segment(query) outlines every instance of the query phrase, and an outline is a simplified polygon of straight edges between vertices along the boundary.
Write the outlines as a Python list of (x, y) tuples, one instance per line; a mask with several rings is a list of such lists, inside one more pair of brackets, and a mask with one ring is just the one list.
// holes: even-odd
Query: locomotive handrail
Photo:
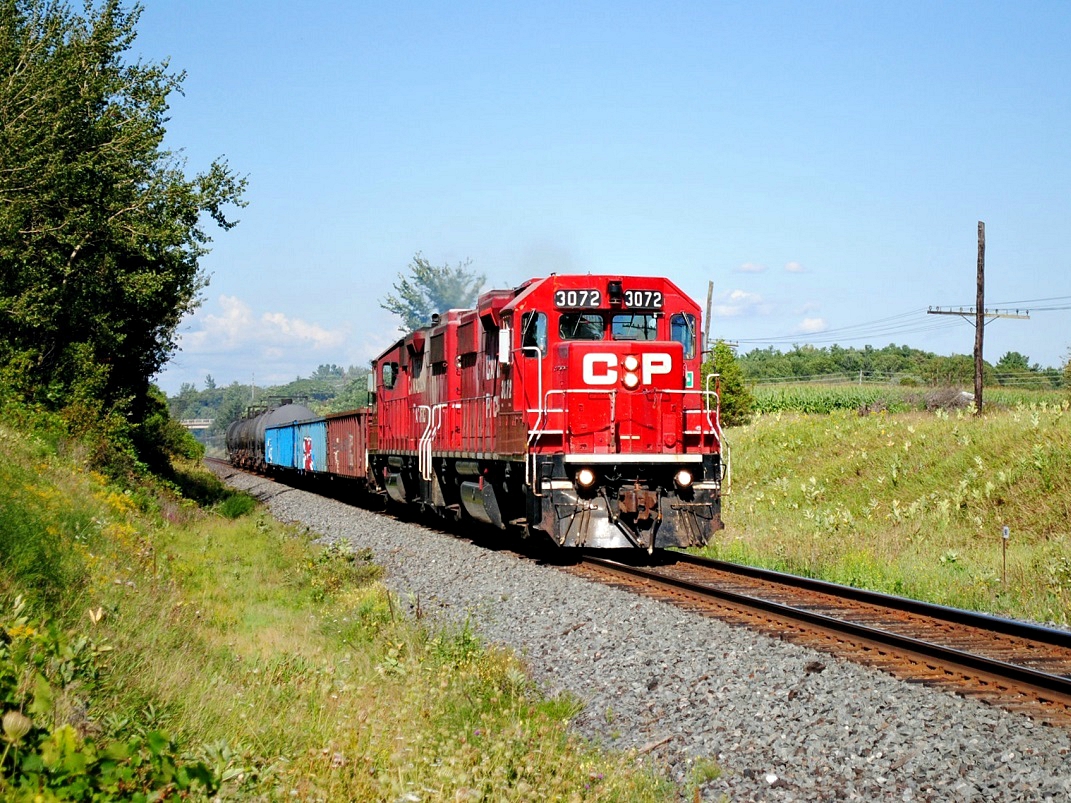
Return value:
[(539, 417), (534, 428), (529, 431), (528, 444), (529, 454), (526, 460), (526, 482), (530, 483), (536, 455), (530, 451), (538, 442), (541, 436), (545, 434), (564, 434), (564, 420), (562, 430), (547, 430), (538, 428), (543, 419), (545, 413), (566, 413), (566, 407), (556, 408), (550, 408), (550, 397), (555, 394), (562, 394), (563, 402), (569, 393), (601, 394), (609, 395), (611, 403), (610, 421), (616, 420), (616, 390), (570, 388), (568, 389), (553, 389), (546, 392), (545, 396), (541, 396), (541, 405), (538, 409)]
[[(713, 434), (717, 440), (720, 447), (723, 440), (719, 422), (711, 417), (710, 397), (713, 396), (715, 402), (719, 401), (717, 391), (686, 389), (681, 390), (673, 389), (659, 389), (655, 392), (670, 394), (691, 395), (697, 395), (703, 398), (707, 407), (698, 409), (686, 408), (682, 411), (684, 416), (693, 415), (699, 415), (704, 416), (709, 427), (709, 433), (705, 433), (702, 429), (696, 430), (693, 434)], [(687, 419), (685, 419), (685, 432), (693, 432), (687, 429)], [(716, 411), (718, 407), (716, 402), (712, 411)]]
[[(426, 417), (425, 428), (418, 441), (418, 468), (423, 478), (424, 476), (424, 446), (432, 426), (432, 407), (429, 405), (418, 405), (413, 408), (417, 411), (425, 411)], [(417, 415), (416, 420), (419, 422), (421, 416)]]
[(544, 434), (564, 434), (564, 421), (562, 430), (549, 430), (539, 429), (539, 424), (542, 419), (542, 413), (567, 413), (565, 406), (558, 408), (551, 408), (549, 399), (556, 394), (561, 394), (563, 398), (563, 404), (568, 394), (574, 394), (583, 393), (588, 395), (605, 394), (609, 396), (611, 404), (610, 417), (611, 421), (616, 420), (616, 390), (608, 390), (585, 388), (568, 388), (564, 389), (553, 389), (546, 392), (540, 410), (540, 418), (536, 423), (536, 427), (529, 432), (529, 448), (537, 443), (540, 436)]
[(426, 481), (430, 481), (433, 477), (432, 454), (432, 444), (442, 424), (442, 413), (449, 403), (442, 403), (435, 405), (421, 405), (416, 408), (428, 410), (428, 422), (418, 444), (418, 467), (421, 477)]
[[(521, 351), (534, 351), (537, 356), (537, 399), (539, 399), (541, 404), (543, 399), (543, 351), (537, 346), (522, 346)], [(537, 412), (537, 420), (534, 429), (538, 430), (544, 414), (544, 410), (542, 406), (535, 410), (527, 409), (528, 413)], [(528, 443), (529, 447), (533, 445), (531, 439), (531, 435), (529, 435)]]
[[(720, 399), (719, 390), (713, 391), (719, 403), (715, 407), (717, 424), (722, 455), (721, 463), (722, 467), (722, 479), (725, 485), (725, 493), (731, 492), (731, 450), (730, 445), (724, 437), (720, 423)], [(716, 385), (720, 390), (720, 374), (716, 373), (712, 373), (707, 376), (706, 382), (708, 389), (713, 379)]]

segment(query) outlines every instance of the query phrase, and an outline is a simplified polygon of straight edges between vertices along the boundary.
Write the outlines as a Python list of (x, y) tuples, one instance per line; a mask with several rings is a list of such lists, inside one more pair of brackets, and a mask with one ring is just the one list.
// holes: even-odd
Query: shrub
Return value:
[(105, 741), (92, 729), (87, 713), (91, 694), (99, 678), (98, 656), (109, 649), (79, 634), (64, 634), (57, 626), (28, 619), (22, 598), (15, 599), (11, 614), (0, 621), (5, 638), (0, 639), (0, 696), (4, 748), (0, 758), (0, 795), (7, 799), (165, 799), (184, 797), (196, 789), (212, 795), (219, 787), (219, 780), (203, 762), (188, 762), (181, 758), (175, 744), (162, 731), (138, 732), (124, 739)]

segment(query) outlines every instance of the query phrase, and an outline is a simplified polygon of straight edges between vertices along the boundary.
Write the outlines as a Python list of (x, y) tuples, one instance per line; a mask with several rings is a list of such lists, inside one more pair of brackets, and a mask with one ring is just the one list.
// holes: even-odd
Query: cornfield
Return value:
[[(764, 414), (792, 411), (810, 414), (827, 414), (837, 410), (855, 410), (861, 413), (882, 411), (903, 412), (944, 408), (967, 407), (973, 404), (973, 393), (956, 389), (932, 389), (880, 384), (846, 384), (807, 384), (757, 385), (752, 390), (755, 399), (754, 412)], [(1048, 403), (1057, 404), (1068, 398), (1068, 390), (1033, 390), (1010, 388), (986, 388), (983, 395), (983, 404), (1001, 408), (1010, 408)]]

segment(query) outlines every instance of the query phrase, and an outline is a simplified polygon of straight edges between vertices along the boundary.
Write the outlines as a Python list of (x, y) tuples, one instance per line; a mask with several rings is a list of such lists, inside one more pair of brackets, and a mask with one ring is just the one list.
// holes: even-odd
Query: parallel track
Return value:
[(681, 553), (670, 553), (664, 566), (640, 567), (589, 555), (570, 570), (583, 576), (677, 604), (681, 607), (882, 669), (908, 682), (920, 682), (984, 701), (1052, 725), (1071, 726), (1071, 633), (1044, 627), (763, 570), (699, 558)]

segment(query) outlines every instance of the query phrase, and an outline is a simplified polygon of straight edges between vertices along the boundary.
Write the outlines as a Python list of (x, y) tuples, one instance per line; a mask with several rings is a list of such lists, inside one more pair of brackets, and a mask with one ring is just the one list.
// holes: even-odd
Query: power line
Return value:
[(761, 338), (739, 338), (741, 344), (770, 344), (806, 342), (811, 343), (834, 343), (843, 341), (864, 340), (908, 334), (923, 333), (951, 328), (956, 323), (948, 321), (935, 322), (931, 319), (926, 319), (926, 310), (918, 310), (870, 322), (824, 330), (812, 333), (799, 333)]

